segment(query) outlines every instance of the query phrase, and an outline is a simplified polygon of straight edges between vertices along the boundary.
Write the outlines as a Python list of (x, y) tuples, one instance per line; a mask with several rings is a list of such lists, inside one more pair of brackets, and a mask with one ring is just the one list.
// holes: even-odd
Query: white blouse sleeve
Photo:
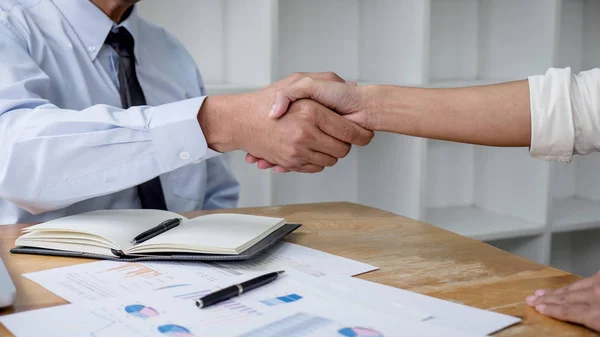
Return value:
[(543, 75), (529, 77), (531, 116), (531, 139), (530, 154), (537, 159), (569, 162), (574, 154), (586, 154), (591, 152), (600, 151), (600, 68), (573, 74), (570, 68), (560, 69), (551, 68)]

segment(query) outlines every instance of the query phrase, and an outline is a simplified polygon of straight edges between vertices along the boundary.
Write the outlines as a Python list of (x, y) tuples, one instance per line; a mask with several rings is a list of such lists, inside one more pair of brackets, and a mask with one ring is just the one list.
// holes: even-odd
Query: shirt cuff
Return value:
[(209, 149), (205, 138), (197, 119), (197, 115), (204, 101), (205, 97), (199, 97), (149, 108), (150, 118), (149, 128), (152, 136), (152, 141), (156, 151), (156, 160), (162, 172), (169, 172), (189, 164), (198, 162), (219, 155), (219, 153)]
[(575, 137), (574, 154), (588, 154), (592, 152), (600, 151), (600, 69), (596, 68), (588, 71), (584, 71), (572, 76), (571, 85), (571, 102), (573, 110), (573, 117), (575, 132)]
[(534, 76), (528, 77), (530, 92), (531, 124), (531, 136), (530, 155), (536, 159), (564, 162), (570, 162), (573, 156), (575, 137), (572, 106), (570, 97), (571, 77), (571, 68), (557, 69), (552, 68), (547, 71), (545, 75)]

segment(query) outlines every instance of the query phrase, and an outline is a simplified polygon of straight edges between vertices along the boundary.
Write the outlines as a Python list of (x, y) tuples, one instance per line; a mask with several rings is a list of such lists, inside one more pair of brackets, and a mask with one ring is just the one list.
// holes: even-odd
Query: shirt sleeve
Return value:
[(531, 116), (531, 139), (530, 154), (537, 159), (564, 162), (570, 162), (574, 154), (586, 154), (591, 152), (600, 151), (600, 68), (573, 74), (570, 68), (560, 69), (551, 68), (543, 75), (529, 77)]
[(79, 201), (124, 190), (195, 161), (211, 157), (203, 133), (197, 121), (197, 114), (205, 97), (194, 98), (174, 103), (153, 107), (146, 106), (134, 107), (126, 110), (106, 105), (96, 105), (80, 111), (60, 108), (44, 98), (53, 85), (50, 78), (38, 66), (28, 53), (27, 44), (0, 21), (0, 198), (8, 200), (34, 214), (65, 207)]

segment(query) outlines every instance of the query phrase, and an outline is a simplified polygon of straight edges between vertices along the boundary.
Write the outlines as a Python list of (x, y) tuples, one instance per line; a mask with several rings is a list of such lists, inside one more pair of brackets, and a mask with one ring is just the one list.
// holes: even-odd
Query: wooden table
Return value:
[[(495, 336), (600, 336), (585, 328), (553, 320), (538, 314), (523, 303), (524, 298), (538, 288), (551, 288), (563, 286), (578, 279), (575, 275), (529, 261), (490, 246), (432, 226), (377, 209), (349, 203), (323, 203), (315, 204), (229, 210), (227, 212), (249, 213), (269, 216), (284, 217), (289, 221), (303, 223), (302, 227), (288, 237), (288, 241), (378, 266), (380, 270), (359, 276), (365, 279), (476, 307), (523, 318), (522, 323), (499, 332)], [(18, 297), (14, 306), (0, 311), (0, 315), (62, 304), (66, 302), (20, 275), (25, 273), (92, 261), (84, 259), (12, 254), (8, 252), (24, 225), (0, 226), (0, 254), (18, 289)], [(0, 336), (11, 336), (4, 327), (0, 327)], [(199, 211), (190, 216), (208, 213)]]

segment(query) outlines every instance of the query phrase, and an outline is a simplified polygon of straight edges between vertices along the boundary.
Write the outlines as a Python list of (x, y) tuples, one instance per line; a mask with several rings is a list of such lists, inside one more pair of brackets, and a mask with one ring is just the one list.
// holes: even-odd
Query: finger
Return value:
[(308, 160), (313, 164), (324, 167), (330, 167), (336, 164), (338, 160), (336, 157), (321, 152), (315, 151), (311, 151), (309, 155)]
[(283, 115), (288, 109), (290, 104), (300, 99), (314, 97), (315, 93), (318, 88), (316, 83), (312, 77), (304, 77), (287, 87), (279, 90), (276, 92), (275, 97), (274, 104), (269, 114), (270, 117), (277, 118)]
[(591, 289), (593, 288), (587, 288), (589, 289), (578, 290), (557, 294), (547, 294), (539, 297), (535, 300), (534, 305), (547, 304), (557, 304), (561, 305), (570, 304), (588, 304), (590, 299), (593, 295)]
[(299, 72), (296, 76), (300, 79), (307, 77), (311, 78), (315, 80), (330, 81), (342, 83), (347, 83), (344, 79), (334, 72)]
[(345, 81), (347, 85), (348, 84), (353, 86), (357, 86), (358, 85), (357, 82), (353, 81), (347, 81), (349, 80)]
[(373, 137), (373, 132), (363, 128), (339, 115), (331, 111), (324, 111), (316, 115), (319, 117), (317, 122), (320, 129), (324, 132), (344, 142), (362, 146), (367, 145)]
[(534, 294), (537, 296), (542, 296), (547, 293), (552, 292), (552, 290), (543, 289), (539, 289), (537, 290), (536, 290)]
[(320, 107), (319, 111), (316, 111), (317, 126), (314, 130), (310, 138), (312, 139), (311, 143), (307, 144), (311, 150), (336, 158), (343, 158), (347, 156), (351, 149), (351, 145), (330, 135), (319, 127), (318, 124), (319, 115), (323, 113), (329, 113), (335, 115), (335, 113), (315, 103), (316, 107)]
[(315, 134), (315, 142), (311, 146), (312, 150), (328, 155), (334, 158), (340, 159), (347, 156), (351, 149), (351, 145), (329, 135), (325, 133)]
[(274, 167), (275, 165), (263, 159), (259, 159), (257, 163), (257, 165), (259, 169), (269, 169)]
[(245, 159), (246, 163), (250, 164), (254, 164), (258, 162), (259, 158), (256, 157), (252, 155), (248, 154), (246, 154)]
[(322, 166), (317, 165), (313, 164), (305, 164), (299, 172), (306, 173), (316, 173), (320, 172), (324, 170), (324, 167)]
[(589, 310), (589, 305), (583, 304), (568, 305), (546, 304), (542, 304), (537, 306), (536, 305), (536, 310), (542, 314), (546, 316), (561, 320), (575, 323), (582, 324), (586, 321), (586, 315)]
[(303, 164), (302, 166), (296, 167), (284, 168), (280, 166), (276, 166), (274, 169), (274, 172), (279, 173), (297, 172), (304, 173), (316, 173), (320, 172), (324, 170), (324, 167), (313, 164)]
[(535, 306), (535, 303), (539, 297), (544, 295), (545, 294), (550, 293), (550, 291), (545, 289), (538, 289), (531, 295), (527, 297), (525, 302), (530, 306)]
[(285, 114), (290, 104), (300, 99), (309, 98), (339, 113), (349, 113), (351, 108), (355, 108), (354, 104), (350, 104), (347, 100), (357, 97), (355, 92), (357, 88), (354, 86), (332, 81), (316, 80), (310, 77), (306, 77), (276, 92), (274, 105), (271, 110), (270, 117), (277, 118)]
[(286, 173), (290, 172), (290, 171), (280, 166), (275, 166), (274, 168), (274, 172), (279, 173)]

